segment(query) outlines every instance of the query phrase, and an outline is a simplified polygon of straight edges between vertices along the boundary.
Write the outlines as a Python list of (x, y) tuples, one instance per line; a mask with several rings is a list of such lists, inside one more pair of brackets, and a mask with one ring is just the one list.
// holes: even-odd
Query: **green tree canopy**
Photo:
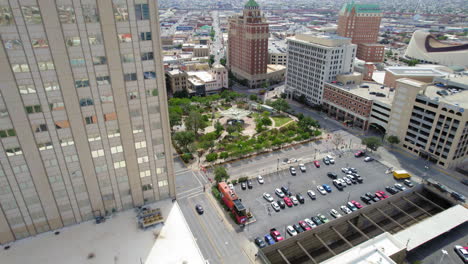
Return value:
[(282, 98), (280, 98), (274, 101), (270, 101), (269, 100), (268, 105), (272, 107), (278, 111), (287, 111), (290, 107), (286, 100)]
[(382, 145), (382, 142), (380, 138), (379, 137), (371, 136), (372, 137), (363, 138), (362, 140), (362, 144), (365, 145), (366, 145), (366, 147), (371, 149), (374, 150), (378, 150), (376, 149)]
[(399, 144), (400, 143), (400, 139), (396, 136), (395, 135), (391, 135), (387, 137), (387, 142), (391, 144), (391, 145), (395, 144)]
[(298, 127), (302, 129), (301, 130), (308, 132), (312, 131), (311, 130), (311, 127), (319, 127), (319, 126), (318, 122), (310, 117), (306, 116), (303, 116), (298, 122)]
[(195, 136), (194, 132), (190, 131), (182, 131), (180, 132), (176, 132), (173, 136), (173, 138), (177, 145), (182, 149), (187, 152), (188, 152), (188, 145), (195, 141)]
[(216, 182), (222, 182), (220, 181), (226, 180), (230, 177), (226, 170), (226, 168), (221, 166), (217, 166), (216, 168), (215, 166), (214, 173)]
[(196, 134), (198, 134), (198, 131), (207, 127), (207, 123), (204, 121), (202, 116), (200, 112), (195, 110), (191, 110), (193, 111), (190, 111), (188, 116), (185, 119), (185, 124), (188, 130), (192, 131)]

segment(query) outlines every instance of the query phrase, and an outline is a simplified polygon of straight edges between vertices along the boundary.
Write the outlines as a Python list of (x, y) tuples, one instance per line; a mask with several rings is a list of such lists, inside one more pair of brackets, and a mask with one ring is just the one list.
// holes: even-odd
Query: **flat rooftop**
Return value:
[[(454, 93), (449, 90), (450, 89), (440, 87), (433, 85), (428, 85), (425, 91), (425, 95), (431, 99), (438, 98), (439, 102), (443, 102), (454, 106), (466, 109), (468, 109), (468, 90), (464, 90), (458, 89), (459, 92)], [(443, 95), (437, 93), (441, 91), (445, 91), (449, 95)]]
[[(343, 90), (363, 98), (369, 100), (378, 101), (382, 102), (386, 104), (392, 104), (395, 92), (396, 91), (377, 83), (371, 82), (362, 82), (361, 84), (357, 84), (339, 85), (335, 83), (326, 83), (332, 86)], [(386, 96), (379, 96), (376, 94), (383, 94)]]
[(396, 76), (404, 76), (425, 77), (442, 77), (448, 75), (433, 68), (410, 67), (388, 67), (384, 69)]
[(306, 44), (316, 44), (321, 45), (327, 47), (338, 47), (347, 44), (351, 44), (351, 40), (352, 39), (343, 37), (333, 34), (325, 34), (319, 33), (317, 34), (297, 34), (296, 36), (286, 38), (289, 40), (298, 41), (302, 42)]
[(206, 71), (187, 71), (187, 74), (191, 77), (195, 77), (201, 80), (206, 83), (207, 82), (215, 81), (214, 80), (213, 75)]
[(286, 40), (275, 40), (269, 39), (268, 46), (268, 52), (273, 53), (286, 53), (287, 51), (287, 49)]

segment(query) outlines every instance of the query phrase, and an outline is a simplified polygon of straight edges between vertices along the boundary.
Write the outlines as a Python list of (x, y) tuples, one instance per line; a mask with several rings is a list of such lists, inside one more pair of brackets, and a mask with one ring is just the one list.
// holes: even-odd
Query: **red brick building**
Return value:
[(377, 43), (380, 24), (381, 23), (382, 13), (378, 5), (372, 4), (364, 4), (346, 3), (340, 11), (339, 16), (337, 33), (341, 36), (351, 38), (353, 44), (358, 44), (357, 54), (357, 58), (369, 62), (382, 62), (384, 58), (384, 46)]
[(245, 6), (242, 15), (231, 17), (229, 20), (228, 43), (228, 58), (227, 56), (228, 67), (235, 76), (239, 79), (243, 79), (248, 80), (249, 87), (254, 88), (261, 87), (267, 80), (268, 45), (269, 31), (268, 25), (260, 10), (259, 5), (253, 0), (249, 0)]

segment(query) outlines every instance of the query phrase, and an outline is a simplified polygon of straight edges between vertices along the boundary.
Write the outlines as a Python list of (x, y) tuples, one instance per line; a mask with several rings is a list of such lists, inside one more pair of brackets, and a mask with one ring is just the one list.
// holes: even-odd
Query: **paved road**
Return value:
[(222, 33), (219, 24), (219, 12), (217, 11), (212, 11), (211, 13), (213, 21), (213, 28), (215, 31), (215, 40), (212, 44), (211, 49), (211, 54), (216, 56), (215, 57), (215, 62), (213, 63), (220, 63), (220, 59), (224, 57), (224, 50)]

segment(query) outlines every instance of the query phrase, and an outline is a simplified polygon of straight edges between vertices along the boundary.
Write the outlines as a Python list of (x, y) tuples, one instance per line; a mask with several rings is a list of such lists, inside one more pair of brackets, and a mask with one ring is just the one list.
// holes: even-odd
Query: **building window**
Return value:
[(21, 148), (17, 147), (15, 148), (10, 148), (5, 150), (5, 151), (7, 155), (8, 156), (12, 156), (21, 155), (22, 153), (22, 152)]
[[(122, 59), (123, 63), (130, 63), (135, 61), (134, 59), (134, 55), (131, 53), (127, 54), (122, 54)], [(135, 77), (136, 79), (136, 75), (135, 73)]]
[(142, 184), (142, 189), (143, 191), (152, 190), (153, 188), (152, 184), (144, 184), (143, 186)]
[(38, 113), (42, 112), (42, 108), (41, 105), (34, 105), (32, 106), (25, 106), (25, 109), (28, 114), (37, 113)]
[(123, 22), (128, 21), (129, 18), (127, 4), (126, 6), (126, 1), (122, 0), (113, 0), (113, 5), (114, 17), (117, 22)]
[(12, 13), (10, 8), (8, 7), (2, 7), (4, 6), (0, 7), (0, 25), (9, 25), (13, 23), (14, 22)]
[(167, 186), (168, 185), (168, 181), (166, 180), (162, 180), (158, 182), (158, 186), (161, 187)]
[(97, 76), (96, 79), (98, 85), (109, 85), (111, 83), (110, 78), (109, 76)]
[(124, 168), (126, 167), (126, 165), (125, 161), (117, 161), (119, 162), (114, 162), (114, 167), (115, 169)]
[(153, 89), (151, 90), (146, 90), (146, 95), (149, 96), (158, 96), (158, 91), (157, 89)]
[(107, 165), (104, 165), (100, 166), (96, 166), (95, 168), (95, 172), (97, 173), (106, 172), (107, 170)]
[(154, 71), (147, 71), (149, 72), (144, 72), (144, 79), (156, 79), (156, 75)]
[[(21, 49), (23, 47), (22, 42), (20, 39), (15, 39), (11, 40), (4, 40), (4, 45), (6, 49)], [(0, 9), (1, 11), (1, 6)], [(1, 16), (0, 18), (1, 20)]]
[(120, 133), (119, 130), (114, 130), (116, 131), (109, 131), (108, 136), (108, 138), (120, 137)]
[(36, 93), (36, 89), (35, 89), (34, 85), (30, 84), (28, 85), (19, 85), (18, 87), (20, 94), (32, 94)]
[(138, 98), (138, 92), (129, 92), (128, 95), (129, 100), (133, 100)]
[(129, 33), (124, 33), (122, 34), (118, 34), (118, 36), (119, 42), (124, 43), (128, 43), (132, 42), (132, 35)]
[(49, 83), (44, 83), (44, 87), (46, 92), (53, 91), (61, 89), (60, 88), (58, 84), (59, 83), (53, 82)]
[(84, 4), (86, 5), (82, 5), (83, 16), (85, 23), (98, 23), (99, 21), (99, 16), (96, 7), (92, 5), (88, 5)]
[(148, 156), (144, 156), (142, 157), (138, 157), (137, 161), (139, 165), (140, 164), (149, 162), (149, 160)]
[(16, 136), (16, 133), (14, 129), (9, 129), (7, 130), (0, 130), (0, 138), (3, 138)]
[(27, 25), (28, 24), (38, 24), (42, 23), (42, 18), (38, 7), (36, 6), (23, 6), (21, 7), (24, 19)]
[(95, 33), (97, 34), (92, 35), (91, 34), (88, 38), (90, 45), (98, 45), (103, 44), (102, 37), (99, 33)]
[(124, 74), (124, 81), (133, 81), (137, 80), (137, 76), (136, 73), (127, 73), (129, 74)]
[(92, 56), (93, 65), (102, 65), (107, 63), (107, 60), (105, 56), (94, 56), (93, 58)]
[(138, 149), (147, 147), (146, 146), (146, 141), (139, 141), (141, 142), (136, 142), (135, 144), (135, 148)]
[(136, 20), (148, 20), (150, 15), (149, 12), (149, 8), (148, 4), (136, 4), (135, 7), (135, 12)]
[(48, 142), (44, 143), (38, 143), (37, 146), (40, 151), (48, 150), (53, 149), (53, 146), (51, 142)]
[(61, 147), (71, 146), (74, 145), (74, 141), (71, 139), (66, 139), (64, 140), (60, 140)]
[(104, 150), (102, 149), (97, 150), (91, 151), (92, 157), (95, 158), (104, 156)]
[(152, 175), (151, 174), (150, 170), (144, 170), (146, 171), (141, 171), (140, 174), (140, 178), (148, 177)]
[(52, 61), (49, 61), (45, 62), (38, 62), (38, 66), (40, 71), (53, 70), (55, 69), (54, 65)]
[(58, 11), (59, 19), (62, 24), (71, 24), (75, 23), (75, 15), (74, 8), (70, 6), (57, 6)]
[(87, 125), (92, 124), (98, 123), (97, 122), (96, 116), (87, 116), (89, 117), (85, 117), (85, 122)]
[(91, 106), (94, 105), (93, 99), (89, 98), (83, 98), (82, 100), (81, 98), (79, 102), (81, 107), (87, 106)]
[(50, 103), (49, 106), (52, 111), (63, 110), (65, 109), (64, 104), (62, 101), (53, 100), (57, 102), (54, 102)]
[(89, 142), (93, 142), (96, 141), (101, 140), (101, 136), (98, 134), (94, 134), (96, 135), (92, 135), (88, 136), (88, 140)]
[(35, 133), (45, 132), (48, 131), (48, 128), (46, 124), (41, 124), (37, 125), (34, 125), (32, 126)]
[(73, 46), (79, 46), (81, 44), (81, 40), (80, 37), (68, 37), (66, 40), (67, 47), (68, 46), (72, 47)]
[(35, 48), (46, 48), (48, 47), (48, 43), (47, 39), (32, 39), (31, 43), (34, 49)]
[(12, 68), (13, 72), (17, 73), (22, 72), (28, 72), (30, 71), (29, 68), (28, 64), (12, 64)]
[(103, 115), (104, 117), (104, 121), (108, 122), (107, 121), (117, 120), (117, 116), (115, 112), (111, 113), (108, 113)]
[(112, 154), (119, 153), (123, 152), (123, 149), (121, 145), (119, 146), (111, 147), (111, 152)]
[(103, 96), (99, 97), (101, 98), (101, 103), (112, 103), (113, 101), (113, 96), (111, 95), (107, 96)]
[(147, 41), (152, 40), (152, 37), (151, 32), (141, 32), (140, 35), (140, 40), (143, 41)]
[(78, 88), (89, 87), (89, 80), (87, 79), (83, 79), (79, 80), (76, 80), (75, 83), (75, 88)]
[(82, 58), (79, 58), (75, 59), (70, 59), (70, 63), (72, 67), (81, 67), (85, 66), (85, 60)]
[(148, 60), (152, 60), (154, 59), (153, 54), (153, 52), (145, 52), (141, 54), (141, 60), (144, 61)]

